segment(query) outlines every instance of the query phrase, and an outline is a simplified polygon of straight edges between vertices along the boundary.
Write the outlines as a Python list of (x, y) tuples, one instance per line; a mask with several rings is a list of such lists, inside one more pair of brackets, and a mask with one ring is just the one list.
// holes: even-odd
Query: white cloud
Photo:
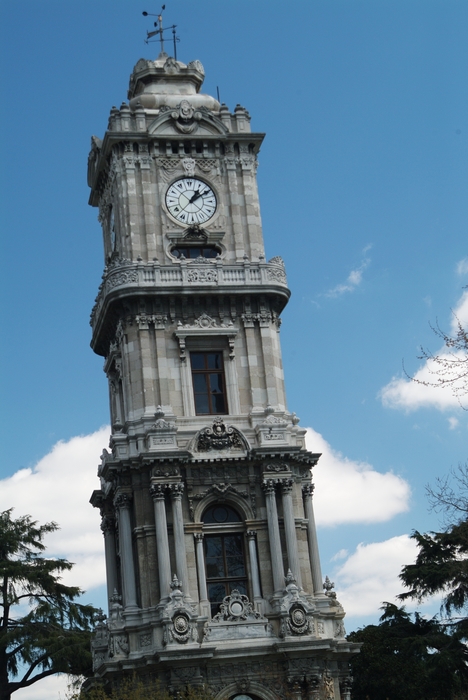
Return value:
[[(460, 403), (455, 393), (458, 385), (461, 386), (461, 382), (448, 386), (429, 386), (435, 381), (434, 371), (440, 367), (433, 360), (427, 359), (414, 375), (415, 382), (405, 377), (393, 377), (389, 383), (380, 390), (379, 395), (384, 406), (391, 408), (413, 411), (423, 407), (432, 407), (442, 411), (454, 408), (460, 408)], [(450, 329), (451, 335), (456, 335), (459, 322), (465, 328), (468, 324), (468, 291), (464, 291), (453, 313)], [(446, 358), (452, 360), (456, 357), (462, 359), (466, 358), (466, 353), (460, 352), (453, 352), (449, 355), (445, 346), (434, 354), (442, 359)], [(451, 377), (447, 373), (447, 378)]]
[(360, 543), (353, 554), (338, 568), (333, 576), (339, 600), (343, 605), (348, 617), (357, 616), (375, 615), (384, 601), (392, 602), (401, 605), (395, 597), (405, 590), (399, 578), (402, 567), (406, 564), (411, 564), (415, 560), (417, 552), (417, 544), (406, 534), (385, 541), (366, 544)]
[(449, 429), (452, 430), (456, 429), (457, 428), (459, 424), (459, 420), (455, 417), (449, 417), (448, 419), (449, 425)]
[(456, 268), (457, 274), (461, 276), (465, 274), (468, 274), (468, 257), (463, 259), (458, 262)]
[(407, 511), (409, 507), (410, 487), (405, 480), (391, 472), (381, 473), (365, 462), (357, 462), (349, 459), (333, 449), (320, 434), (308, 427), (305, 443), (310, 451), (323, 453), (313, 472), (316, 488), (314, 503), (317, 525), (330, 526), (346, 523), (367, 523), (387, 521), (399, 513)]
[(68, 676), (64, 674), (56, 674), (48, 677), (26, 688), (18, 690), (14, 693), (14, 700), (65, 700), (68, 683)]
[[(350, 272), (345, 282), (338, 285), (325, 293), (325, 296), (334, 298), (349, 292), (352, 292), (361, 284), (364, 272), (371, 262), (370, 258), (365, 257), (362, 261), (360, 266)], [(363, 252), (364, 256), (372, 246), (370, 244), (364, 248)]]
[(49, 554), (64, 557), (76, 563), (71, 572), (63, 572), (63, 582), (69, 585), (77, 585), (86, 590), (105, 583), (105, 569), (103, 551), (103, 540), (99, 525), (100, 521), (99, 512), (88, 503), (93, 490), (100, 487), (96, 474), (99, 457), (109, 440), (109, 428), (105, 427), (90, 435), (75, 437), (66, 442), (60, 441), (31, 469), (22, 469), (11, 476), (0, 481), (0, 511), (14, 507), (13, 518), (28, 514), (41, 524), (52, 520), (58, 523), (61, 529), (47, 537), (45, 541)]

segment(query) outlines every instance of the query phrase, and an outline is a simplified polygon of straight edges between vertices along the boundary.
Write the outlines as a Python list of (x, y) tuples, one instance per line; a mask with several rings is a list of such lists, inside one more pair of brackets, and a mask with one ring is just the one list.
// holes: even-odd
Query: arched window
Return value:
[(204, 524), (204, 539), (208, 598), (211, 605), (211, 613), (213, 617), (219, 610), (219, 605), (226, 596), (230, 595), (232, 590), (237, 589), (241, 593), (247, 595), (247, 576), (244, 552), (244, 545), (243, 522), (237, 512), (229, 506), (222, 504), (216, 504), (211, 506), (206, 510), (202, 519)]

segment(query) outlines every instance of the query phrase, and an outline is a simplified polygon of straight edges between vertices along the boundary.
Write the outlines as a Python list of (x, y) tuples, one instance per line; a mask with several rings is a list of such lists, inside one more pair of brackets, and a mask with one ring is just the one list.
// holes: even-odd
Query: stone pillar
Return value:
[(313, 585), (315, 595), (323, 595), (323, 582), (320, 561), (315, 522), (312, 497), (314, 488), (314, 484), (305, 484), (302, 489), (304, 498), (305, 514), (308, 521), (307, 525), (309, 552)]
[(203, 533), (195, 533), (194, 535), (196, 546), (196, 553), (198, 576), (200, 602), (205, 602), (208, 600), (206, 580), (205, 563), (203, 547)]
[(301, 575), (299, 558), (294, 513), (292, 495), (293, 483), (293, 479), (289, 478), (281, 481), (284, 522), (288, 560), (288, 565), (294, 576), (299, 589), (302, 589)]
[(106, 569), (107, 593), (108, 603), (110, 604), (111, 597), (118, 588), (117, 563), (115, 533), (115, 523), (114, 518), (108, 515), (102, 516), (101, 525), (101, 529), (104, 536)]
[(175, 552), (177, 577), (182, 585), (183, 592), (185, 597), (190, 598), (189, 582), (186, 553), (184, 527), (182, 507), (182, 496), (184, 488), (184, 483), (170, 484), (170, 490), (172, 502), (172, 508)]
[(130, 511), (131, 498), (130, 494), (119, 494), (115, 500), (115, 505), (118, 509), (119, 517), (119, 531), (120, 543), (121, 569), (123, 592), (123, 601), (125, 609), (137, 607), (137, 599), (132, 540), (132, 533)]
[(251, 568), (252, 586), (254, 599), (261, 598), (261, 593), (259, 572), (257, 552), (256, 545), (256, 532), (249, 530), (247, 533), (250, 560)]
[(268, 527), (270, 545), (271, 561), (274, 589), (274, 593), (281, 593), (285, 586), (284, 571), (277, 511), (276, 503), (275, 482), (272, 478), (264, 481), (263, 486), (266, 496), (266, 503)]
[(150, 493), (153, 498), (154, 506), (156, 533), (156, 540), (158, 564), (158, 568), (160, 592), (160, 600), (166, 600), (171, 592), (170, 584), (171, 582), (171, 573), (167, 525), (165, 503), (165, 485), (161, 484), (153, 484), (150, 488)]

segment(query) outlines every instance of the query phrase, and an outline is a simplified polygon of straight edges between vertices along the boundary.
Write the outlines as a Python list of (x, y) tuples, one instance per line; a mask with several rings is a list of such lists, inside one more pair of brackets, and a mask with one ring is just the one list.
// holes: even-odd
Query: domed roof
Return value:
[(183, 99), (188, 99), (196, 107), (204, 106), (212, 111), (219, 112), (219, 102), (210, 96), (199, 93), (205, 74), (203, 66), (197, 59), (186, 64), (173, 58), (162, 52), (155, 61), (140, 59), (135, 66), (130, 77), (128, 95), (130, 107), (133, 110), (138, 107), (146, 109), (158, 109), (163, 105), (173, 107)]

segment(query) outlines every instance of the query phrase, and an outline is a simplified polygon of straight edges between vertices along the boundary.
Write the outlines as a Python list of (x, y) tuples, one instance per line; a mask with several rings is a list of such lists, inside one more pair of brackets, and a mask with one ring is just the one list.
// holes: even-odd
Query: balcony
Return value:
[(168, 295), (219, 291), (224, 294), (241, 293), (278, 293), (285, 298), (285, 304), (289, 296), (283, 260), (277, 256), (268, 262), (262, 261), (253, 264), (248, 260), (233, 264), (226, 264), (219, 257), (215, 260), (202, 258), (191, 260), (183, 260), (167, 265), (160, 265), (157, 260), (147, 263), (142, 261), (118, 260), (105, 269), (97, 298), (91, 314), (90, 324), (94, 332), (105, 307), (114, 300), (135, 295), (158, 294)]

